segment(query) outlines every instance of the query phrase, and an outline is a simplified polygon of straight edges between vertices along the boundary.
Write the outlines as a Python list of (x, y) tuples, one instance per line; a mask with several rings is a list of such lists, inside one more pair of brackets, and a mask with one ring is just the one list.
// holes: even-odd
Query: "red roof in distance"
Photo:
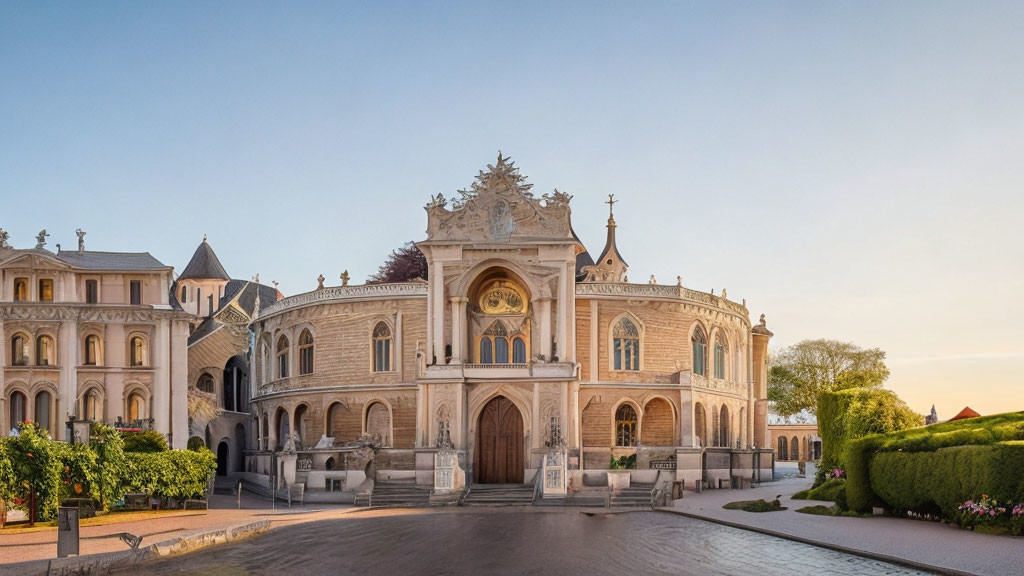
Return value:
[(968, 407), (966, 407), (955, 416), (948, 421), (954, 421), (964, 419), (975, 418), (980, 416), (980, 414)]

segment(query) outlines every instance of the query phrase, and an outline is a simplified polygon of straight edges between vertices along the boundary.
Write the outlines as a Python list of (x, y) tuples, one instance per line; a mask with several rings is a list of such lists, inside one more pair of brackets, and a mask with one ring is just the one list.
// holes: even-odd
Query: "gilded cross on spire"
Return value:
[(614, 194), (609, 194), (608, 197), (609, 199), (605, 203), (609, 205), (610, 217), (613, 217), (613, 205), (618, 202), (614, 200)]

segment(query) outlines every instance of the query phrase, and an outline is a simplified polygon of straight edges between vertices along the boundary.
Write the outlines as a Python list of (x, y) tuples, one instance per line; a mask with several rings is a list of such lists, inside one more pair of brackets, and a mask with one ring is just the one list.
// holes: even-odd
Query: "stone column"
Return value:
[(589, 369), (589, 382), (594, 383), (599, 381), (599, 316), (599, 301), (593, 298), (590, 302), (590, 341), (589, 346), (590, 350)]
[(551, 302), (550, 298), (537, 298), (534, 302), (536, 310), (536, 316), (539, 322), (540, 342), (539, 354), (542, 354), (546, 360), (550, 362), (552, 357), (551, 318)]
[[(170, 328), (168, 319), (161, 318), (156, 322), (151, 347), (154, 352), (152, 365), (153, 375), (152, 411), (150, 415), (154, 420), (154, 428), (162, 434), (167, 435), (171, 433), (170, 408), (171, 397), (170, 390), (171, 385), (170, 378)], [(118, 347), (124, 349), (124, 342), (122, 337)]]
[(189, 434), (188, 425), (188, 398), (187, 351), (188, 325), (186, 321), (173, 321), (171, 328), (169, 359), (171, 398), (171, 419), (172, 449), (186, 449)]
[(772, 335), (763, 323), (752, 328), (752, 360), (754, 403), (753, 436), (755, 447), (760, 448), (770, 448), (767, 444), (767, 364), (766, 366), (768, 344)]
[(575, 355), (568, 338), (568, 308), (567, 267), (562, 267), (559, 272), (558, 281), (557, 322), (557, 343), (558, 341), (557, 355), (561, 361), (571, 362)]
[(696, 433), (694, 434), (695, 409), (692, 397), (692, 391), (687, 389), (680, 390), (680, 446), (697, 447)]
[(434, 269), (430, 274), (430, 298), (433, 302), (433, 308), (431, 317), (433, 332), (433, 358), (428, 358), (428, 365), (434, 363), (435, 357), (437, 362), (443, 363), (444, 357), (444, 346), (445, 342), (444, 335), (444, 289), (443, 263), (435, 262)]
[[(77, 350), (78, 350), (77, 339), (78, 330), (76, 320), (67, 320), (62, 322), (58, 330), (57, 357), (57, 362), (60, 367), (59, 398), (55, 419), (65, 418), (67, 412), (72, 414), (77, 413), (76, 407), (78, 385), (76, 367), (78, 363)], [(61, 419), (61, 425), (65, 420)]]
[[(5, 385), (6, 379), (5, 368), (8, 364), (6, 356), (8, 350), (10, 349), (10, 345), (7, 340), (3, 321), (0, 319), (0, 437), (6, 436), (9, 432), (11, 428), (7, 421), (9, 415), (9, 411), (6, 404), (6, 389)], [(3, 299), (3, 287), (0, 287), (0, 299)]]
[(396, 312), (394, 323), (395, 328), (394, 335), (394, 358), (395, 364), (393, 368), (398, 375), (401, 381), (405, 381), (403, 370), (403, 359), (404, 355), (403, 336), (403, 316), (401, 312)]
[(466, 344), (468, 336), (466, 332), (466, 314), (468, 298), (459, 296), (450, 297), (451, 306), (452, 310), (451, 314), (452, 334), (452, 364), (470, 363), (472, 357), (470, 348)]

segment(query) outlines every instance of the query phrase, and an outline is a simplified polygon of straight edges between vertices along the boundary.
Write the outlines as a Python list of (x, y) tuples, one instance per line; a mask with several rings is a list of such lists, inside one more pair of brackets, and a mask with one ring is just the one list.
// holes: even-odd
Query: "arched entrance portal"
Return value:
[(480, 415), (477, 431), (474, 469), (475, 481), (479, 483), (522, 483), (524, 479), (524, 426), (522, 416), (512, 401), (503, 396), (499, 396), (486, 403)]
[(228, 470), (229, 448), (227, 442), (221, 441), (218, 446), (217, 451), (217, 467), (216, 474), (219, 476), (227, 476)]

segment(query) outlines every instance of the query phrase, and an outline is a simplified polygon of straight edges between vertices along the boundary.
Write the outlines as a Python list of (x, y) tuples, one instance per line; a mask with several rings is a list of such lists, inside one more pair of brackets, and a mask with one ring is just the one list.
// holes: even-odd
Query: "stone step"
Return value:
[(511, 505), (529, 505), (533, 503), (534, 488), (529, 485), (520, 485), (472, 485), (462, 504), (466, 505), (486, 505), (490, 506)]
[(417, 486), (414, 481), (386, 482), (376, 482), (371, 496), (357, 496), (355, 506), (386, 507), (424, 507), (429, 505), (430, 488)]

